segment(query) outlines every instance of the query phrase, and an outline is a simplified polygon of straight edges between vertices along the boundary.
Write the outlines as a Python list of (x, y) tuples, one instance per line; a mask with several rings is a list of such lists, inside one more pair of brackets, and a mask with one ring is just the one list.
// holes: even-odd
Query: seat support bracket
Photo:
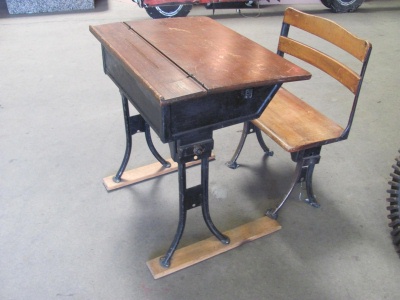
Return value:
[(291, 194), (297, 184), (303, 185), (305, 182), (306, 192), (306, 198), (302, 199), (303, 194), (301, 190), (299, 195), (299, 199), (312, 206), (319, 209), (320, 205), (317, 201), (313, 192), (312, 183), (312, 178), (315, 165), (319, 163), (320, 157), (321, 146), (317, 147), (304, 150), (297, 152), (291, 153), (292, 160), (297, 163), (294, 177), (292, 183), (288, 192), (280, 203), (276, 208), (268, 209), (265, 214), (267, 216), (273, 219), (278, 219), (278, 212), (282, 207), (285, 203), (288, 198)]

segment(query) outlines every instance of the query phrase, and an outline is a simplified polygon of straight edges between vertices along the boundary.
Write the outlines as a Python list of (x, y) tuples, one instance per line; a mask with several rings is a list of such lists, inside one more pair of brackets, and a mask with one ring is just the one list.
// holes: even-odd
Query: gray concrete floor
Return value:
[[(99, 42), (89, 33), (88, 25), (149, 18), (146, 13), (128, 0), (99, 0), (95, 10), (76, 13), (9, 16), (3, 1), (0, 10), (0, 274), (0, 299), (322, 299), (399, 299), (400, 261), (391, 244), (385, 201), (391, 169), (400, 144), (398, 132), (400, 125), (398, 95), (400, 2), (396, 0), (367, 0), (355, 14), (334, 14), (321, 5), (299, 5), (294, 7), (337, 21), (359, 36), (370, 40), (374, 47), (353, 128), (348, 141), (325, 147), (315, 173), (314, 188), (322, 207), (315, 210), (292, 198), (280, 215), (281, 231), (159, 280), (153, 280), (145, 262), (166, 250), (174, 234), (177, 220), (177, 175), (173, 174), (108, 193), (100, 181), (117, 170), (124, 150), (124, 135), (119, 91), (103, 72)], [(294, 166), (288, 155), (271, 143), (275, 156), (265, 161), (254, 137), (249, 138), (240, 160), (242, 167), (233, 171), (223, 166), (234, 151), (242, 127), (238, 125), (217, 131), (214, 135), (217, 160), (210, 165), (210, 202), (215, 223), (222, 230), (227, 230), (262, 216), (265, 209), (276, 204), (285, 191)], [(243, 18), (231, 10), (219, 10), (213, 18), (272, 50), (276, 47), (284, 6), (273, 6), (262, 10), (260, 17)], [(210, 237), (199, 210), (190, 210), (182, 246)], [(144, 136), (134, 136), (135, 149), (129, 168), (154, 162), (144, 143)], [(213, 16), (211, 11), (197, 6), (190, 14)], [(155, 137), (155, 142), (163, 155), (169, 156), (169, 148)], [(198, 168), (189, 170), (189, 184), (198, 182)], [(327, 102), (340, 105), (332, 91)], [(305, 96), (320, 92), (304, 88)]]

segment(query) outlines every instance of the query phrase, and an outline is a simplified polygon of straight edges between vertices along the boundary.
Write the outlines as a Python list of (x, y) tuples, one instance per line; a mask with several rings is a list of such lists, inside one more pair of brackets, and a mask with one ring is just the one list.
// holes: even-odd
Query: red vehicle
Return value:
[(184, 17), (188, 15), (191, 10), (193, 5), (204, 5), (207, 9), (232, 8), (238, 9), (245, 8), (259, 8), (260, 6), (282, 4), (288, 5), (293, 4), (321, 3), (335, 12), (350, 12), (354, 11), (362, 4), (364, 0), (218, 0), (215, 2), (212, 0), (131, 0), (139, 5), (138, 6), (145, 9), (149, 16), (155, 19), (161, 18)]

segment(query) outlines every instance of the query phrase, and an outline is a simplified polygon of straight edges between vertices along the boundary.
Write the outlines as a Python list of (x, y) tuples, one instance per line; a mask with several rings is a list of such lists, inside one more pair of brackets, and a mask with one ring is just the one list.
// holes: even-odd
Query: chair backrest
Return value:
[[(342, 138), (347, 138), (351, 127), (355, 112), (362, 83), (372, 48), (371, 43), (357, 37), (338, 24), (330, 20), (316, 16), (307, 14), (292, 8), (287, 8), (285, 11), (278, 47), (278, 54), (282, 56), (288, 54), (304, 61), (323, 71), (338, 81), (350, 90), (354, 95), (353, 104), (347, 125), (342, 135)], [(342, 63), (333, 57), (302, 42), (289, 36), (289, 28), (293, 26), (325, 40), (335, 46), (340, 48), (356, 58), (361, 64), (358, 72)]]

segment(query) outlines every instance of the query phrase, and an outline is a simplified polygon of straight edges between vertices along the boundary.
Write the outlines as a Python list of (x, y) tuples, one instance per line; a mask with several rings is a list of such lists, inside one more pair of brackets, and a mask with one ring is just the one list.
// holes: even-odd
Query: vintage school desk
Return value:
[[(179, 219), (177, 231), (169, 249), (163, 257), (150, 260), (148, 265), (155, 278), (163, 276), (257, 238), (279, 229), (279, 224), (265, 217), (222, 234), (212, 222), (209, 211), (208, 198), (208, 166), (214, 143), (212, 135), (214, 130), (253, 119), (259, 117), (282, 83), (308, 79), (312, 76), (306, 71), (254, 42), (207, 17), (176, 18), (115, 23), (95, 26), (90, 26), (90, 30), (101, 43), (104, 71), (120, 89), (123, 103), (127, 141), (126, 153), (119, 171), (113, 178), (113, 183), (118, 184), (124, 181), (123, 175), (131, 151), (131, 135), (139, 131), (145, 132), (149, 148), (166, 170), (177, 163), (179, 182)], [(215, 237), (175, 251), (185, 228), (186, 211), (201, 205), (205, 223)], [(186, 188), (186, 166), (197, 161), (201, 164), (201, 185)], [(151, 141), (149, 126), (157, 133), (163, 143), (169, 143), (172, 160), (166, 161), (157, 153)], [(135, 116), (129, 116), (128, 100), (140, 114)]]

